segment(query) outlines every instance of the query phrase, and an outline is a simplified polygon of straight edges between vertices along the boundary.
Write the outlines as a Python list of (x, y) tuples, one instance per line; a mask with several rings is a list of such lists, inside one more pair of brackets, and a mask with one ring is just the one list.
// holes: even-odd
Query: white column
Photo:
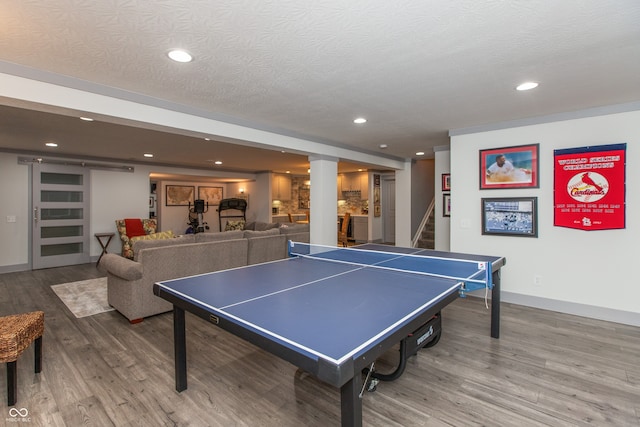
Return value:
[(396, 246), (403, 247), (411, 247), (412, 238), (411, 231), (411, 173), (412, 161), (409, 159), (405, 161), (403, 169), (395, 171), (395, 193), (396, 197), (395, 202), (395, 240)]
[(309, 156), (310, 166), (310, 208), (310, 242), (313, 244), (330, 245), (335, 246), (337, 242), (337, 170), (338, 158), (319, 155)]

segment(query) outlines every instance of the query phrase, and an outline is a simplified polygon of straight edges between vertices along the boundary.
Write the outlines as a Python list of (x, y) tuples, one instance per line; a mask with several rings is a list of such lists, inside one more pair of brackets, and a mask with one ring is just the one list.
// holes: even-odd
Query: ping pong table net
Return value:
[(461, 283), (460, 296), (464, 297), (467, 292), (483, 289), (487, 292), (493, 288), (491, 263), (465, 259), (411, 254), (360, 249), (354, 247), (344, 248), (295, 242), (289, 241), (289, 255), (293, 257), (301, 257), (319, 259), (330, 262), (346, 263), (367, 268), (379, 268), (453, 280)]

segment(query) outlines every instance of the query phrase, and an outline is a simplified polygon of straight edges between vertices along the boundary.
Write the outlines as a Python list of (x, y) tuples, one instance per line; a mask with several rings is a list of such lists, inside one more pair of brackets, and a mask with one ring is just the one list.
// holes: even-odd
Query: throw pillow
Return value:
[(132, 238), (132, 237), (141, 236), (146, 234), (141, 219), (125, 219), (125, 224), (127, 237)]
[(173, 230), (169, 230), (167, 231), (166, 231), (142, 235), (140, 236), (136, 236), (130, 239), (132, 243), (133, 242), (134, 242), (142, 240), (154, 240), (174, 238), (175, 237), (172, 231)]
[(239, 230), (243, 230), (244, 229), (245, 221), (243, 220), (240, 220), (236, 221), (227, 221), (226, 225), (225, 226), (225, 231)]

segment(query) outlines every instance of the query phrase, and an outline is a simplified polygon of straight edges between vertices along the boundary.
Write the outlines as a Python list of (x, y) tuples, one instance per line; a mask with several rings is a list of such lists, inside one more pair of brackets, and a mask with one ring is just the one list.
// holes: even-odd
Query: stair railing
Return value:
[(435, 196), (431, 202), (427, 209), (417, 230), (417, 231), (412, 240), (412, 247), (417, 247), (418, 242), (423, 231), (427, 223), (429, 218), (433, 212), (435, 207)]

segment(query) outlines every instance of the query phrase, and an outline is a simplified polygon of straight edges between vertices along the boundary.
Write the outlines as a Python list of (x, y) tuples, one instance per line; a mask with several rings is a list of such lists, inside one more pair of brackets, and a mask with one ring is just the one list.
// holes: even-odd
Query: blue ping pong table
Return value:
[(176, 391), (181, 392), (187, 388), (185, 310), (287, 361), (333, 386), (340, 388), (342, 426), (362, 426), (362, 412), (363, 372), (380, 356), (427, 322), (464, 292), (483, 287), (492, 290), (492, 316), (491, 336), (499, 338), (499, 305), (500, 269), (506, 261), (501, 257), (481, 256), (370, 244), (347, 248), (330, 247), (289, 242), (290, 257), (282, 260), (161, 282), (154, 285), (154, 294), (173, 304)]

